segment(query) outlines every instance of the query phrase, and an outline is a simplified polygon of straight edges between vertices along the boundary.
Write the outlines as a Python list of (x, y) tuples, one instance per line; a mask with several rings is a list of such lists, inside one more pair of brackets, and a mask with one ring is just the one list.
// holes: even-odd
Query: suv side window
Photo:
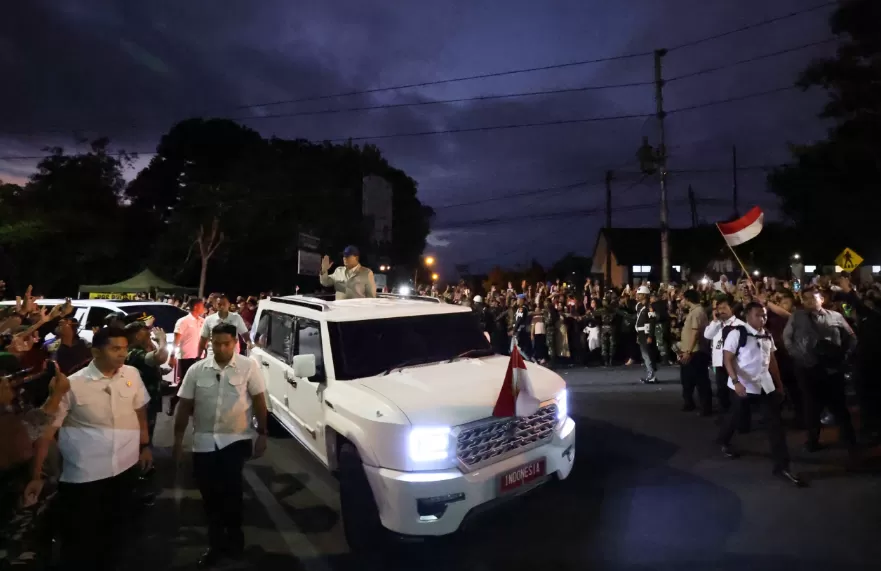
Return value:
[(294, 355), (300, 355), (311, 354), (315, 356), (316, 364), (316, 380), (324, 379), (325, 373), (323, 359), (323, 352), (321, 334), (321, 327), (319, 322), (302, 318), (297, 318), (297, 341)]
[(98, 328), (102, 328), (104, 325), (105, 318), (109, 315), (116, 312), (107, 308), (93, 306), (89, 308), (87, 316), (86, 329)]
[(257, 335), (264, 349), (287, 364), (292, 364), (292, 345), (293, 317), (273, 311), (264, 311), (260, 319), (257, 330)]

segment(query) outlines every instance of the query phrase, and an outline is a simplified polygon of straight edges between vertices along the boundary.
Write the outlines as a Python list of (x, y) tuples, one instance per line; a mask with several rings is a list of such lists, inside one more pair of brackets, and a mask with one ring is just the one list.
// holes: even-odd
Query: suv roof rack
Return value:
[(327, 302), (319, 299), (303, 296), (290, 296), (288, 297), (269, 297), (270, 301), (285, 304), (308, 308), (320, 311), (328, 311), (330, 308)]
[(388, 299), (404, 299), (409, 300), (426, 302), (433, 303), (441, 303), (440, 299), (431, 296), (409, 295), (389, 293), (377, 293), (377, 298)]

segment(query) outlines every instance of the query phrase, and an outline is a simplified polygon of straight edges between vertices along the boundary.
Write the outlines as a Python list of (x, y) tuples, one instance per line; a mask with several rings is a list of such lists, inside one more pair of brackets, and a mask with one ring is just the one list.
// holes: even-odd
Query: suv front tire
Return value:
[(343, 442), (339, 452), (339, 474), (341, 510), (345, 537), (351, 550), (360, 553), (374, 551), (386, 547), (390, 535), (382, 525), (376, 501), (364, 470), (363, 463), (355, 446), (349, 442)]

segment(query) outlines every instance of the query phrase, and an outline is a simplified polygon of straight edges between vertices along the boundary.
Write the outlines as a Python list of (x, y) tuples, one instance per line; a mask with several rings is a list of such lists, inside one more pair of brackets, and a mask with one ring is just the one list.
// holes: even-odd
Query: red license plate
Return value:
[(541, 458), (521, 466), (505, 474), (500, 477), (500, 491), (503, 493), (508, 492), (529, 484), (546, 475), (546, 458)]

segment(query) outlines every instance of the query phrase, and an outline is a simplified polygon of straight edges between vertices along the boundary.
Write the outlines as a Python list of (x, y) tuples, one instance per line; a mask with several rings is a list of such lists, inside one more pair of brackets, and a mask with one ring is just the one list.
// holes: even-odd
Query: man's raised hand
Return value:
[(326, 255), (322, 258), (321, 265), (321, 272), (324, 273), (328, 273), (328, 272), (333, 265), (333, 263), (327, 255)]

